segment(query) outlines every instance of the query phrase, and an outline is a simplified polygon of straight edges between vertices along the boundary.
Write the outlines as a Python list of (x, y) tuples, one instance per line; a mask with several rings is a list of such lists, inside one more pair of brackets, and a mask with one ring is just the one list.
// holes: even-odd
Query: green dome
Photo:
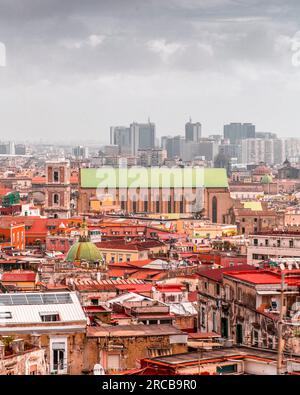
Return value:
[(261, 183), (264, 184), (268, 184), (272, 182), (272, 177), (269, 175), (264, 175), (261, 179)]
[(94, 243), (93, 243), (89, 241), (79, 241), (74, 244), (70, 249), (67, 254), (66, 261), (71, 262), (78, 261), (82, 261), (93, 262), (100, 261), (102, 260), (102, 256), (99, 250)]

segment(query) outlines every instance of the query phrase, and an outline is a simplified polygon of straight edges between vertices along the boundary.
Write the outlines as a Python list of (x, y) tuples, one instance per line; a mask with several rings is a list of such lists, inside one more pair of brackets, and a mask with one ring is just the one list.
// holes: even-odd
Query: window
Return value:
[(227, 373), (229, 374), (237, 372), (237, 364), (231, 364), (233, 365), (229, 365), (217, 366), (217, 373), (221, 374), (225, 374)]
[(258, 239), (254, 239), (253, 242), (254, 246), (258, 246)]
[(268, 246), (269, 244), (269, 240), (267, 238), (265, 241), (265, 246)]
[(11, 312), (0, 312), (0, 319), (11, 319), (12, 317), (12, 316)]
[(64, 368), (64, 360), (65, 350), (63, 349), (54, 349), (53, 352), (53, 366), (54, 370), (63, 370)]
[(59, 180), (59, 175), (58, 171), (54, 171), (53, 174), (53, 178), (54, 182), (58, 182)]
[(58, 313), (40, 313), (41, 318), (42, 322), (53, 322), (60, 321), (60, 318)]
[(216, 295), (220, 295), (220, 284), (216, 284)]
[(204, 289), (207, 290), (208, 288), (208, 283), (206, 282), (204, 282)]
[(94, 306), (98, 306), (99, 302), (98, 299), (91, 299), (91, 304)]
[(226, 300), (230, 300), (230, 288), (227, 284), (225, 287), (225, 296)]
[(214, 196), (212, 200), (212, 221), (213, 223), (217, 223), (218, 211), (218, 204), (216, 196)]
[(238, 301), (242, 301), (242, 289), (240, 288), (238, 288)]
[(157, 213), (160, 212), (160, 204), (159, 200), (157, 201), (156, 202), (156, 211)]
[(201, 307), (201, 326), (204, 327), (205, 327), (205, 320), (206, 322), (205, 317), (205, 307)]
[(279, 238), (277, 241), (277, 247), (280, 247), (281, 243), (281, 240)]
[(135, 213), (137, 212), (137, 204), (136, 200), (133, 200), (132, 207), (134, 208), (132, 209), (134, 214)]
[(148, 212), (148, 202), (146, 199), (144, 202), (144, 211), (147, 212)]
[(252, 336), (252, 342), (253, 346), (254, 346), (258, 347), (259, 343), (259, 338), (258, 331), (254, 330), (253, 329)]
[(168, 201), (168, 213), (172, 213), (172, 204), (171, 197)]
[(53, 196), (53, 203), (55, 204), (59, 204), (59, 196), (56, 192)]
[(294, 240), (292, 239), (290, 240), (289, 241), (289, 247), (292, 248), (294, 247)]
[(183, 198), (180, 202), (180, 213), (184, 213), (184, 205)]
[(213, 324), (213, 332), (217, 332), (217, 323), (216, 316), (216, 312), (213, 312), (212, 318)]

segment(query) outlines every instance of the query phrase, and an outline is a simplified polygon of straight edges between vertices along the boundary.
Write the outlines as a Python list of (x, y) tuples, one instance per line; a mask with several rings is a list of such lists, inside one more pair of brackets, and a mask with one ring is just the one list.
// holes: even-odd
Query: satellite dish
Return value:
[(105, 375), (105, 371), (102, 365), (100, 364), (95, 364), (93, 370), (94, 375)]

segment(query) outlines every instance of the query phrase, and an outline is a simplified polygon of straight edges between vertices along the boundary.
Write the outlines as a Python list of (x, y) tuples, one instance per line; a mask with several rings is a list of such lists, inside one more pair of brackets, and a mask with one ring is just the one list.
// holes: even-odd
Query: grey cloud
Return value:
[[(103, 125), (103, 131), (113, 122), (118, 123), (118, 111), (122, 116), (120, 121), (127, 121), (124, 103), (128, 98), (130, 83), (139, 83), (126, 107), (130, 119), (140, 119), (153, 108), (159, 122), (169, 129), (164, 132), (179, 131), (173, 120), (168, 122), (159, 110), (168, 106), (167, 97), (174, 109), (171, 113), (189, 111), (188, 104), (193, 111), (193, 99), (200, 100), (208, 115), (207, 121), (211, 128), (217, 128), (214, 118), (215, 110), (210, 91), (217, 95), (214, 81), (221, 81), (225, 88), (217, 94), (225, 100), (227, 92), (234, 83), (232, 106), (239, 106), (246, 94), (264, 91), (266, 106), (273, 101), (275, 87), (283, 91), (284, 81), (300, 71), (291, 66), (290, 40), (299, 29), (300, 1), (236, 0), (69, 0), (0, 0), (0, 39), (7, 47), (7, 67), (0, 70), (0, 87), (3, 91), (9, 89), (10, 97), (0, 97), (1, 104), (0, 115), (4, 116), (8, 130), (14, 132), (22, 128), (22, 123), (8, 116), (14, 108), (22, 113), (25, 107), (29, 113), (24, 126), (31, 136), (38, 134), (40, 118), (38, 114), (34, 117), (36, 103), (43, 102), (42, 111), (54, 111), (57, 106), (53, 98), (65, 97), (66, 114), (57, 109), (55, 124), (70, 125), (70, 120), (66, 118), (70, 112), (74, 114), (73, 128), (75, 135), (81, 133), (84, 122), (76, 122), (80, 107), (93, 100), (92, 108), (82, 108), (82, 112), (91, 116), (91, 135), (96, 136), (95, 124)], [(101, 104), (105, 114), (113, 113), (117, 119), (102, 120), (96, 110)], [(99, 79), (113, 81), (100, 90), (92, 84)], [(278, 80), (271, 83), (262, 79), (269, 75), (277, 76)], [(101, 37), (101, 41), (92, 45), (89, 40), (92, 35)], [(22, 91), (23, 102), (13, 100), (13, 94), (18, 95)], [(198, 92), (208, 92), (207, 106), (204, 97), (198, 98)], [(287, 92), (286, 102), (294, 100), (295, 94)], [(226, 121), (221, 111), (219, 125)], [(186, 78), (189, 85), (181, 83)], [(153, 86), (152, 80), (160, 82)], [(145, 100), (144, 111), (141, 100)], [(51, 122), (45, 127), (51, 129)], [(248, 113), (249, 118), (254, 114)]]

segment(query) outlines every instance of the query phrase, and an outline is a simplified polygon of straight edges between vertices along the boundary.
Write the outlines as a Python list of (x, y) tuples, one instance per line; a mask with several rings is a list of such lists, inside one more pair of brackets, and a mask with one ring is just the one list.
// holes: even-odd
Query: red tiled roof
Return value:
[(45, 184), (46, 182), (46, 177), (38, 176), (34, 177), (32, 179), (32, 184)]
[(133, 278), (143, 280), (152, 280), (152, 278), (156, 275), (160, 273), (159, 271), (153, 270), (142, 270), (138, 271), (134, 271), (130, 276), (130, 278)]
[(245, 270), (257, 270), (256, 267), (249, 265), (237, 265), (239, 266), (228, 267), (230, 268), (211, 269), (207, 269), (203, 270), (199, 269), (197, 273), (199, 277), (205, 277), (214, 281), (218, 281), (218, 282), (222, 281), (223, 275), (225, 272), (231, 274), (231, 272), (235, 272)]
[(145, 292), (151, 292), (152, 290), (152, 284), (119, 284), (121, 285), (116, 285), (116, 289), (123, 290), (125, 290), (136, 293)]
[(10, 272), (6, 272), (2, 274), (1, 282), (34, 282), (36, 278), (36, 274), (35, 272), (23, 271), (12, 271)]
[(163, 279), (167, 277), (167, 272), (165, 271), (161, 271), (161, 272), (155, 275), (154, 274), (151, 280), (153, 281), (157, 281)]
[(131, 274), (135, 272), (135, 270), (121, 269), (110, 269), (108, 272), (109, 277), (123, 277), (127, 274)]
[[(256, 272), (246, 271), (239, 271), (235, 273), (223, 273), (236, 279), (250, 283), (255, 284), (281, 284), (281, 274), (277, 270), (277, 272), (269, 270), (257, 270)], [(300, 285), (300, 270), (298, 270), (298, 277), (285, 277), (285, 283), (292, 286)]]
[(143, 260), (139, 260), (133, 261), (128, 262), (128, 265), (134, 267), (143, 267), (150, 263), (154, 261), (153, 259), (147, 259)]

